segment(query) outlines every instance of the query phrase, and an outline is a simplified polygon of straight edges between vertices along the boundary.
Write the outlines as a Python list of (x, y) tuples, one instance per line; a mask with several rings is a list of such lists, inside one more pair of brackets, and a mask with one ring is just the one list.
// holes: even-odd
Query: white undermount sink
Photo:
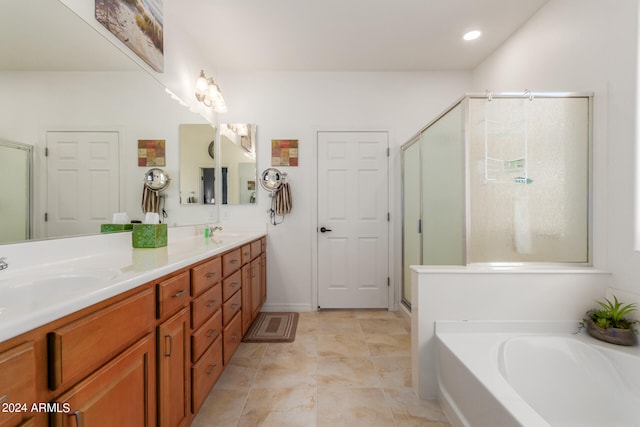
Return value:
[(15, 275), (9, 278), (0, 278), (0, 315), (9, 310), (32, 310), (56, 303), (62, 302), (80, 294), (94, 291), (100, 289), (117, 276), (119, 271), (98, 269), (87, 271), (77, 271), (65, 273), (47, 274), (45, 278), (43, 272), (37, 276), (29, 274), (21, 275)]

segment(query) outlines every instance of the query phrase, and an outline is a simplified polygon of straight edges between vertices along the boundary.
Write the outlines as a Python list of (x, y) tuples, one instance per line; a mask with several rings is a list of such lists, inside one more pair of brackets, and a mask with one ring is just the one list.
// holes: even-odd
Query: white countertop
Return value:
[(0, 246), (0, 256), (6, 257), (9, 265), (7, 269), (0, 271), (0, 341), (4, 341), (69, 314), (127, 291), (188, 266), (249, 242), (265, 235), (267, 230), (258, 227), (251, 230), (231, 231), (226, 229), (215, 233), (213, 238), (205, 239), (201, 231), (203, 226), (169, 228), (168, 246), (159, 248), (132, 248), (130, 232), (30, 242)]

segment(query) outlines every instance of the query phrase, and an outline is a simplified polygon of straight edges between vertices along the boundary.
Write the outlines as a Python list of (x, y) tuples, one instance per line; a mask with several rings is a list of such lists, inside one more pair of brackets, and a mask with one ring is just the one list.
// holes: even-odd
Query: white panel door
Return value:
[(119, 132), (65, 132), (49, 131), (47, 135), (47, 236), (51, 237), (95, 233), (100, 232), (100, 224), (112, 222), (112, 213), (119, 211)]
[(320, 308), (389, 308), (388, 269), (388, 137), (387, 132), (318, 132), (318, 304)]

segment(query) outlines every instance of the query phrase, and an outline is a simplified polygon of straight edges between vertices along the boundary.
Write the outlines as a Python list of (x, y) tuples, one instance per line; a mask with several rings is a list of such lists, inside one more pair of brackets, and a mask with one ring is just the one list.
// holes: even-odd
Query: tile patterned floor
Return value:
[(451, 427), (436, 401), (420, 401), (411, 388), (410, 327), (399, 313), (383, 311), (323, 311), (319, 312), (301, 313), (294, 343), (260, 344), (242, 342), (194, 421), (191, 427), (253, 427), (257, 426), (302, 427), (366, 426), (395, 427), (421, 426), (432, 427)]

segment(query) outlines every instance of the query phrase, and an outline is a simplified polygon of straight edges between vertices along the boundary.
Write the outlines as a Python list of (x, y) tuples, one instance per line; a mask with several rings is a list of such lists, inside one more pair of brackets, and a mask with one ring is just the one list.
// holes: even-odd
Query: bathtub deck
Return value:
[[(579, 346), (586, 342), (591, 348), (601, 349), (597, 353), (612, 351), (629, 360), (640, 361), (640, 348), (614, 346), (596, 341), (583, 332), (576, 334), (578, 322), (437, 322), (436, 329), (438, 364), (439, 398), (454, 426), (492, 427), (499, 426), (553, 427), (586, 426), (585, 419), (598, 425), (597, 419), (600, 414), (582, 410), (578, 417), (575, 411), (554, 402), (550, 408), (528, 396), (530, 402), (525, 401), (520, 393), (527, 395), (528, 390), (519, 384), (519, 392), (507, 381), (504, 357), (505, 343), (528, 336), (547, 337), (569, 338)], [(526, 362), (520, 363), (522, 371), (528, 371), (532, 376), (529, 383), (540, 389), (538, 394), (554, 396), (546, 390), (556, 391), (556, 400), (562, 400), (563, 392), (553, 378), (570, 371), (566, 367), (554, 374), (552, 369), (547, 372), (545, 366), (553, 366), (554, 362), (534, 362), (539, 359), (532, 359), (531, 363)], [(640, 401), (640, 373), (632, 374), (626, 380), (632, 405), (637, 408)], [(634, 426), (637, 420), (633, 419), (628, 421), (623, 417), (615, 426)], [(551, 423), (535, 410), (532, 405), (543, 411)], [(636, 364), (626, 371), (637, 372)], [(565, 383), (571, 383), (575, 380), (565, 378)], [(573, 379), (580, 378), (578, 370)], [(579, 403), (573, 402), (578, 407), (585, 407)], [(599, 405), (585, 405), (590, 408)], [(529, 348), (524, 353), (532, 353)], [(552, 384), (540, 384), (545, 381)], [(581, 393), (569, 393), (576, 396)]]

